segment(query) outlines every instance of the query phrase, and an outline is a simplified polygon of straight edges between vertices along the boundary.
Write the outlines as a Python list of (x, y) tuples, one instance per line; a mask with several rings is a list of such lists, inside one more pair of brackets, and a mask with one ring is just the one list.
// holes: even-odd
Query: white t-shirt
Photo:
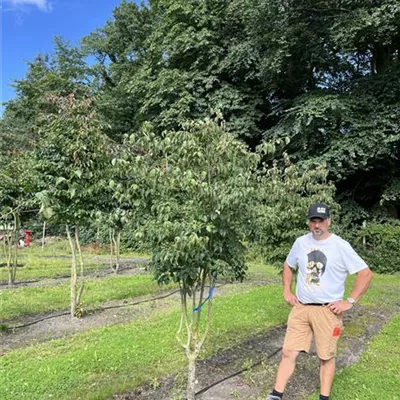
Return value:
[(305, 303), (328, 303), (334, 301), (343, 299), (345, 287), (345, 281), (348, 274), (353, 274), (367, 268), (365, 261), (357, 254), (348, 242), (333, 234), (328, 238), (324, 240), (315, 240), (310, 232), (298, 238), (293, 245), (286, 261), (292, 269), (298, 268), (296, 295), (300, 302)]

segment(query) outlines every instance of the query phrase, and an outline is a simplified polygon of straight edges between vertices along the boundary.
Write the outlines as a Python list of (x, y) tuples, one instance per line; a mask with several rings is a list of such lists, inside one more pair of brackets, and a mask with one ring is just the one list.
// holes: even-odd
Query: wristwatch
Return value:
[(351, 304), (352, 305), (354, 305), (356, 301), (355, 300), (354, 298), (350, 297), (348, 297), (347, 300), (347, 302)]

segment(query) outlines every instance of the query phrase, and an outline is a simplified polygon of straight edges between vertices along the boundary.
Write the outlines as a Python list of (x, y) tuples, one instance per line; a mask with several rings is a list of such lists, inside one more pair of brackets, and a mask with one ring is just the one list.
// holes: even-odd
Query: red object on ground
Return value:
[(25, 239), (24, 242), (26, 247), (29, 247), (30, 245), (30, 243), (32, 239), (32, 233), (35, 231), (31, 230), (24, 230), (25, 235)]

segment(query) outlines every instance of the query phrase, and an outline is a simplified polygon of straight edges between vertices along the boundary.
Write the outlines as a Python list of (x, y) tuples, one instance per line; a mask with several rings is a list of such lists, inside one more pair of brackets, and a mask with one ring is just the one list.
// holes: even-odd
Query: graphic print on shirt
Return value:
[(327, 260), (327, 256), (319, 250), (314, 250), (307, 254), (308, 258), (307, 266), (306, 283), (312, 286), (320, 286), (320, 280), (325, 271)]

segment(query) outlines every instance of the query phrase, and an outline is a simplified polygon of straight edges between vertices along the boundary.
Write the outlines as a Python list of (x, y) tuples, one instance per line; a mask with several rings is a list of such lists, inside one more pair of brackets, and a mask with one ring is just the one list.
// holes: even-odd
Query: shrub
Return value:
[[(357, 231), (354, 243), (357, 250), (360, 255), (374, 272), (381, 273), (393, 273), (400, 272), (399, 255), (400, 257), (400, 223), (395, 221), (381, 224), (373, 223), (367, 224), (366, 227)], [(365, 245), (364, 247), (363, 240), (365, 236)]]

